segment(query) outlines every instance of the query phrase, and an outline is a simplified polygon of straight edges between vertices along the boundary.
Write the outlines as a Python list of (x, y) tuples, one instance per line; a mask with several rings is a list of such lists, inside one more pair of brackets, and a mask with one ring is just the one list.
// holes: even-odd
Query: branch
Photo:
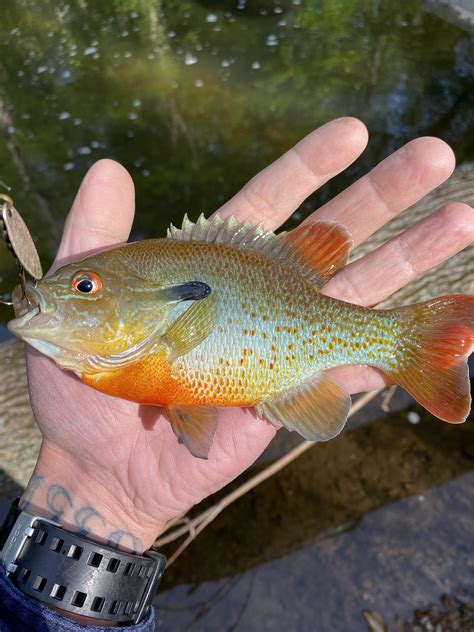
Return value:
[[(168, 568), (184, 551), (199, 534), (226, 508), (241, 497), (281, 470), (317, 443), (310, 441), (304, 441), (272, 464), (251, 478), (211, 507), (192, 519), (181, 517), (174, 520), (167, 525), (167, 530), (185, 520), (184, 525), (159, 538), (155, 541), (154, 546), (159, 548), (187, 534), (187, 537), (169, 559), (167, 564)], [(379, 394), (384, 389), (380, 389), (365, 394), (358, 399), (352, 406), (348, 416), (351, 417)]]

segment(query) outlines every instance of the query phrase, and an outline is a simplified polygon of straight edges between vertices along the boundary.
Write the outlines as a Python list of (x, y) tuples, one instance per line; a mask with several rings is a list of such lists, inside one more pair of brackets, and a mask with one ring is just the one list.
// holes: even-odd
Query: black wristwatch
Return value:
[(17, 499), (12, 505), (0, 531), (0, 560), (9, 578), (22, 592), (39, 601), (61, 610), (91, 618), (91, 625), (96, 620), (113, 622), (117, 625), (129, 625), (140, 622), (146, 615), (166, 565), (166, 557), (150, 550), (141, 555), (126, 553), (95, 542), (85, 537), (66, 530), (55, 522), (19, 509)]

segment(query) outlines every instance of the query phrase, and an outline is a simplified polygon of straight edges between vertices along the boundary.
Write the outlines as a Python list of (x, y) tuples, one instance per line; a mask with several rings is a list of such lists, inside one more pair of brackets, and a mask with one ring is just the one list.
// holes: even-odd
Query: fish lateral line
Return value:
[[(54, 323), (47, 309), (27, 321), (12, 321), (12, 331), (21, 337), (44, 336), (42, 350), (62, 366), (69, 365), (73, 353), (92, 356), (82, 367), (81, 379), (98, 390), (130, 401), (167, 406), (170, 420), (179, 439), (195, 457), (206, 458), (212, 443), (216, 417), (211, 408), (256, 402), (257, 415), (313, 441), (325, 441), (337, 435), (344, 426), (350, 404), (349, 393), (325, 371), (331, 367), (364, 364), (376, 368), (407, 390), (419, 403), (446, 422), (463, 422), (471, 406), (466, 358), (474, 340), (474, 297), (454, 295), (392, 310), (377, 311), (332, 299), (319, 292), (322, 286), (345, 264), (352, 242), (346, 230), (334, 222), (315, 222), (278, 235), (261, 227), (216, 215), (208, 220), (201, 216), (195, 224), (185, 218), (182, 229), (170, 228), (169, 238), (138, 242), (105, 250), (84, 259), (86, 265), (102, 278), (103, 285), (89, 304), (83, 294), (79, 309), (69, 282), (84, 263), (68, 264), (38, 284), (36, 292), (58, 304)], [(56, 340), (61, 340), (68, 353), (53, 348)]]

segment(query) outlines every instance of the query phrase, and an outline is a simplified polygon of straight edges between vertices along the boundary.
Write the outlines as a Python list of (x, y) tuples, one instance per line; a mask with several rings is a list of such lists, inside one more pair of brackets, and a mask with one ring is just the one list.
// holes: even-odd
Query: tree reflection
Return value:
[[(302, 213), (328, 197), (393, 149), (419, 133), (439, 134), (453, 143), (460, 159), (473, 159), (469, 139), (474, 132), (473, 39), (459, 29), (423, 11), (422, 3), (405, 0), (395, 3), (378, 0), (316, 0), (300, 3), (296, 0), (221, 1), (141, 0), (115, 0), (105, 3), (87, 1), (10, 0), (2, 5), (3, 36), (0, 45), (0, 90), (11, 123), (3, 124), (4, 137), (14, 139), (32, 184), (28, 191), (6, 142), (0, 143), (1, 177), (15, 186), (15, 198), (38, 238), (41, 251), (46, 256), (51, 227), (38, 210), (33, 191), (41, 195), (59, 226), (81, 177), (90, 164), (102, 156), (114, 157), (125, 164), (136, 180), (139, 211), (134, 236), (161, 235), (170, 221), (179, 222), (185, 211), (195, 218), (199, 212), (209, 213), (232, 195), (247, 179), (311, 129), (333, 117), (348, 114), (359, 116), (367, 123), (373, 139), (364, 159), (307, 203)], [(11, 270), (8, 254), (0, 250), (0, 270)]]

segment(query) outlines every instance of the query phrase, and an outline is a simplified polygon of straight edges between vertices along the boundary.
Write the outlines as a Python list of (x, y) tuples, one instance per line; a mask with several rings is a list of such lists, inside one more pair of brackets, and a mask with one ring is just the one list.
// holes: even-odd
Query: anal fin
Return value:
[(218, 412), (216, 408), (208, 406), (188, 405), (169, 405), (166, 409), (172, 428), (180, 443), (184, 444), (191, 454), (198, 458), (207, 459), (217, 425)]
[(290, 431), (296, 431), (306, 439), (313, 441), (326, 441), (338, 435), (345, 424), (351, 405), (350, 396), (344, 388), (329, 378), (323, 373), (319, 373), (295, 389), (274, 400), (268, 400), (255, 406), (258, 416), (268, 419), (271, 423), (280, 422)]

